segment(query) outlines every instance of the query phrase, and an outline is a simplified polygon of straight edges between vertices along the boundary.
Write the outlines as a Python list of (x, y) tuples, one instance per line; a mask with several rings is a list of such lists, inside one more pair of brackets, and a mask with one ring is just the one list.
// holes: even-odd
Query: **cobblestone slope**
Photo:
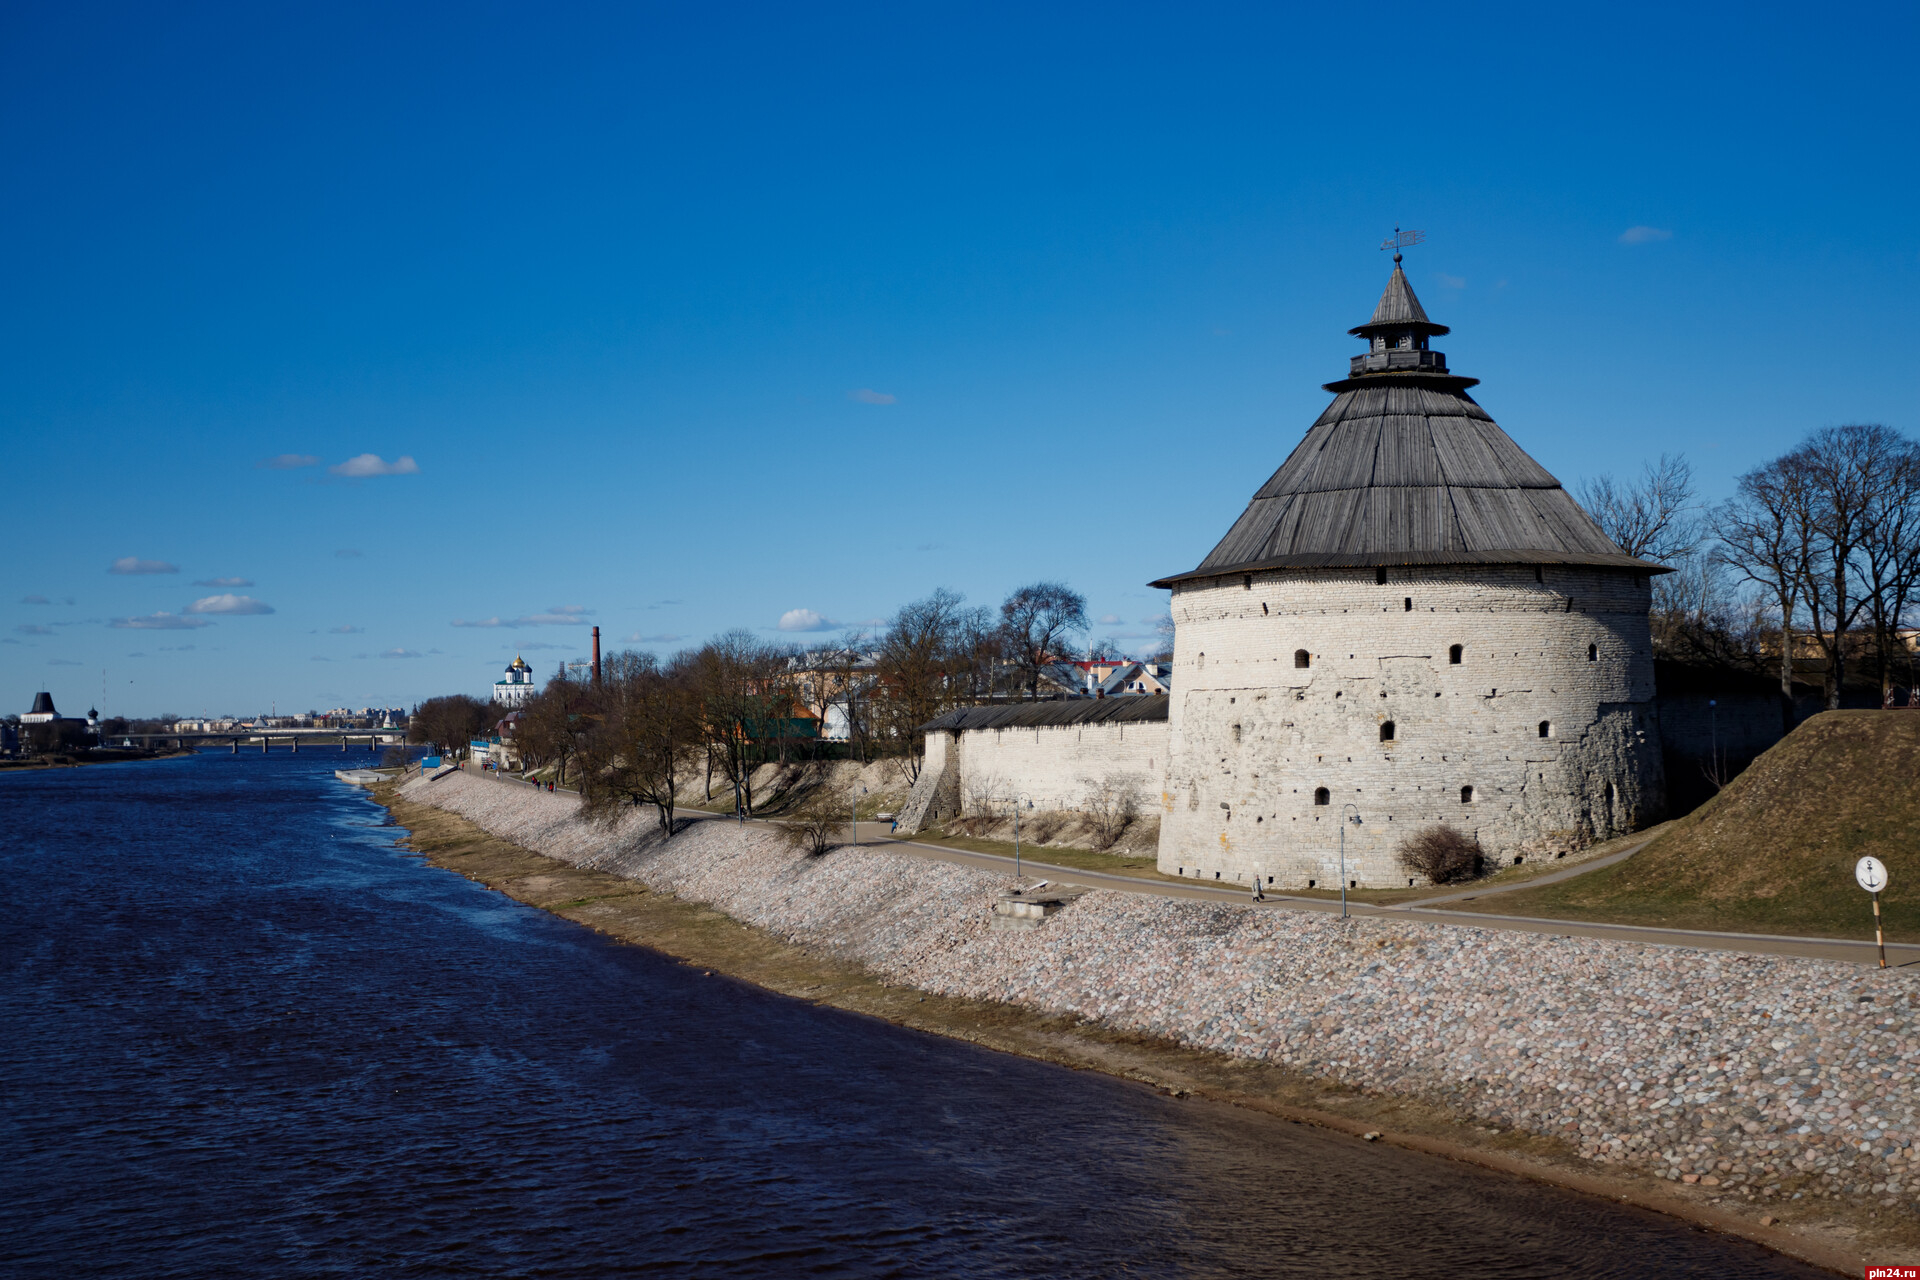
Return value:
[(764, 829), (701, 821), (666, 843), (638, 811), (613, 830), (577, 821), (572, 799), (461, 775), (404, 786), (404, 797), (459, 813), (500, 837), (561, 861), (625, 875), (717, 909), (796, 944), (828, 948), (890, 979), (942, 994), (1002, 1000), (1277, 1064), (1372, 1091), (1416, 1096), (1450, 1105), (1486, 1124), (1560, 1137), (1596, 1163), (1628, 1166), (1761, 1202), (1802, 1195), (1915, 1208), (1916, 1069), (1920, 1064), (1915, 975), (1798, 958), (1752, 956), (1497, 931), (1413, 921), (1355, 920), (1092, 891), (1035, 932), (991, 932), (987, 922), (1001, 879), (986, 872), (875, 850), (842, 850), (816, 860), (794, 854)]

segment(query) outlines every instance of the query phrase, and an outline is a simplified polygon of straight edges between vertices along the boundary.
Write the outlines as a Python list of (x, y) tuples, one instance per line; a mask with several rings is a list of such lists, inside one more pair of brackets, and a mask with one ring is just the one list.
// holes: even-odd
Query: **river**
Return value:
[(331, 774), (368, 756), (309, 750), (0, 774), (0, 857), (8, 886), (0, 922), (0, 1272), (17, 1277), (424, 1276), (1455, 1277), (1797, 1277), (1824, 1274), (1659, 1216), (1216, 1104), (1174, 1100), (1117, 1079), (1037, 1063), (771, 994), (599, 936), (438, 869), (401, 849), (383, 810)]

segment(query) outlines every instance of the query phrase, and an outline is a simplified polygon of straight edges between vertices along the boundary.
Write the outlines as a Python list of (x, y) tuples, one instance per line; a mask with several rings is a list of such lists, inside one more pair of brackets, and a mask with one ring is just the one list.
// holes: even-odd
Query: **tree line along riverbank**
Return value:
[(1349, 920), (1090, 892), (1032, 933), (999, 933), (988, 928), (1000, 876), (865, 848), (808, 858), (765, 829), (699, 819), (668, 841), (636, 813), (616, 826), (580, 821), (577, 800), (458, 774), (383, 789), (383, 798), (438, 862), (593, 927), (780, 990), (1005, 1048), (1363, 1129), (1681, 1213), (1836, 1266), (1865, 1246), (1920, 1251), (1913, 1212), (1916, 1040), (1913, 976), (1824, 962), (1515, 934), (1413, 921)]

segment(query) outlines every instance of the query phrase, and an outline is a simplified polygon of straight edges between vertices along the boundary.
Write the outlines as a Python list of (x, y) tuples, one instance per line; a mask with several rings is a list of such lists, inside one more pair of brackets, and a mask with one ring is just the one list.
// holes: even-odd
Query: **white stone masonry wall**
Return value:
[(957, 735), (958, 795), (963, 814), (985, 813), (990, 803), (1022, 795), (1030, 797), (1035, 810), (1082, 811), (1091, 791), (1110, 784), (1132, 797), (1142, 813), (1157, 813), (1168, 754), (1169, 726), (1165, 721), (1138, 721), (1050, 727), (973, 730)]
[(1164, 872), (1245, 883), (1255, 875), (1280, 887), (1335, 887), (1344, 825), (1348, 878), (1362, 886), (1407, 885), (1397, 845), (1413, 829), (1440, 822), (1476, 836), (1489, 857), (1500, 862), (1584, 846), (1657, 820), (1664, 803), (1645, 579), (1626, 571), (1517, 566), (1389, 570), (1383, 585), (1373, 569), (1269, 572), (1175, 588), (1174, 686), (1159, 862)]

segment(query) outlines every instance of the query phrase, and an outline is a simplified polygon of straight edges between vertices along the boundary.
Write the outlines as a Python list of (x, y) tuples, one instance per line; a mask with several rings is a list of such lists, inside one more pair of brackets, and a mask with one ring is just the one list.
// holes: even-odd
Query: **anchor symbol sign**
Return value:
[(1871, 893), (1877, 894), (1886, 888), (1889, 878), (1885, 865), (1877, 858), (1871, 856), (1861, 857), (1856, 865), (1856, 880), (1863, 889)]

